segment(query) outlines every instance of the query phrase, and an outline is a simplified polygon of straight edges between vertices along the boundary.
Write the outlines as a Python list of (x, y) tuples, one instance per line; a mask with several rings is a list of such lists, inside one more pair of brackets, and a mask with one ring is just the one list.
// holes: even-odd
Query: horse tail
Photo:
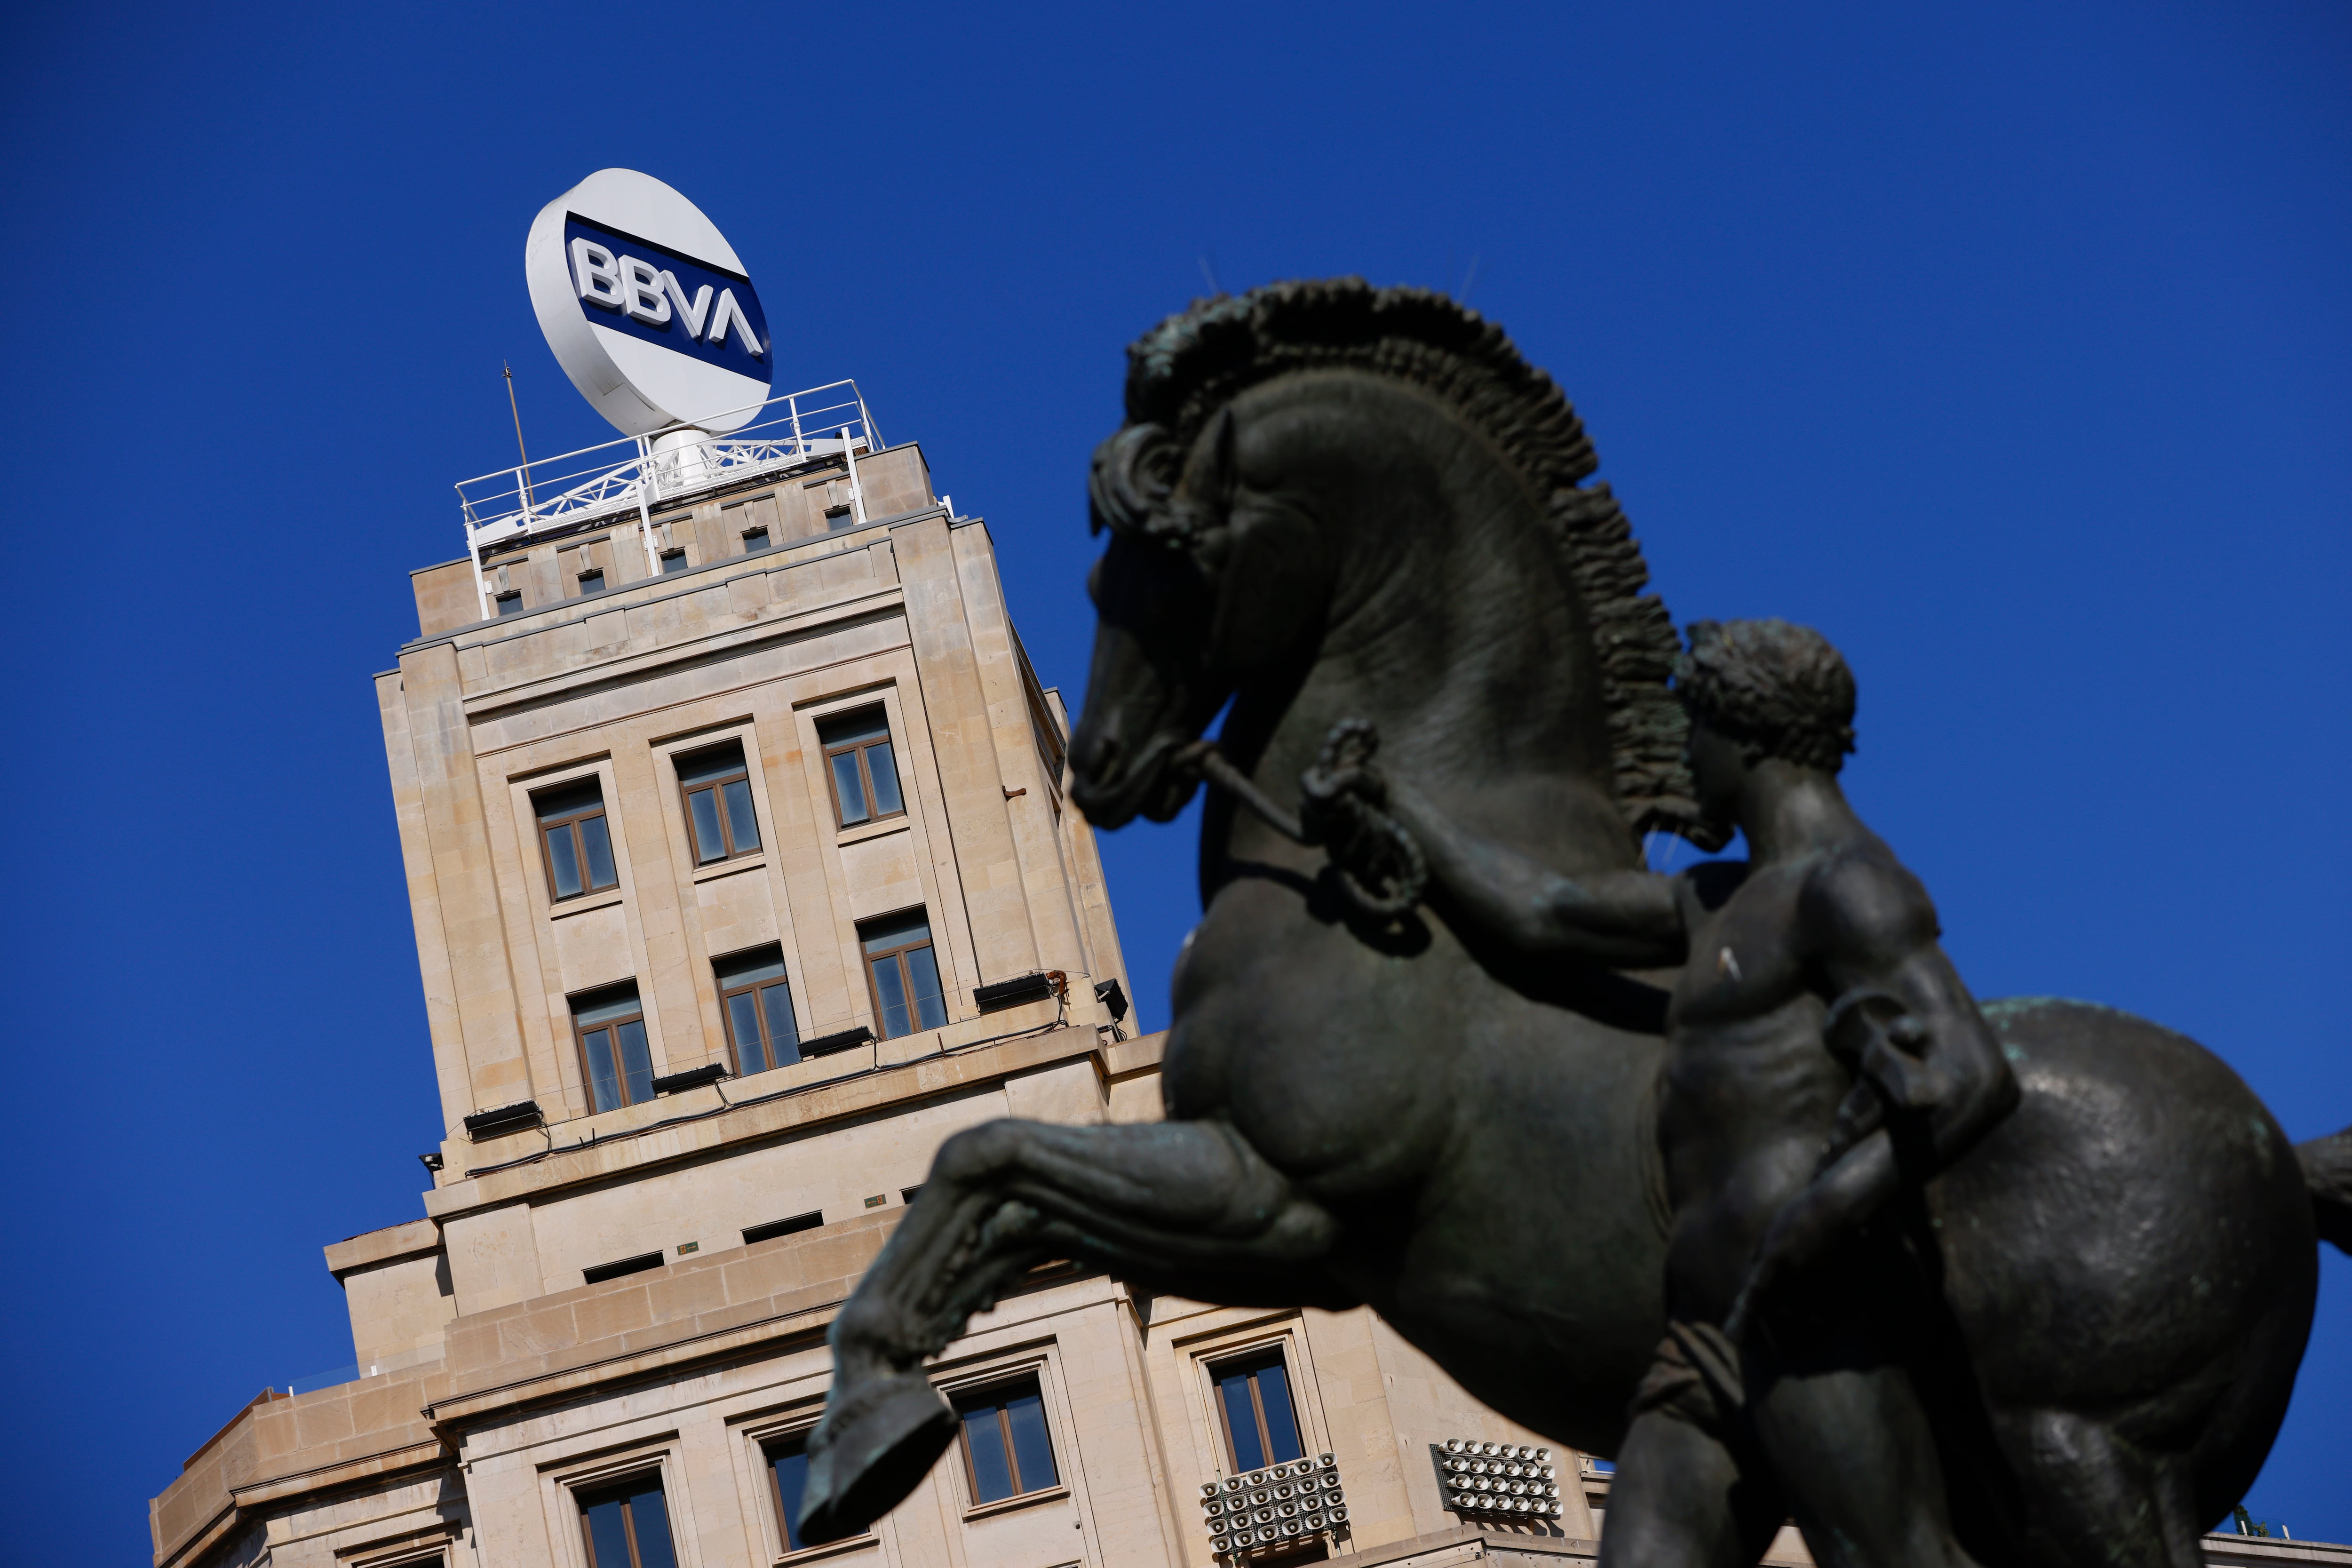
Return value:
[(2339, 1132), (2298, 1145), (2296, 1151), (2313, 1205), (2316, 1228), (2320, 1238), (2348, 1253), (2352, 1253), (2352, 1127)]

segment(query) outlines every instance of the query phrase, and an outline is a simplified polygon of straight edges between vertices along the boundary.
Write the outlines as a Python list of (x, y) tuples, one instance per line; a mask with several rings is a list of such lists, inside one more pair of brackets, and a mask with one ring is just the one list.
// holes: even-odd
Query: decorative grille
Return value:
[(1202, 1485), (1202, 1503), (1213, 1549), (1219, 1558), (1233, 1563), (1321, 1536), (1334, 1537), (1347, 1526), (1348, 1511), (1333, 1454), (1269, 1466)]
[(1554, 1520), (1563, 1515), (1556, 1467), (1549, 1447), (1451, 1437), (1431, 1447), (1449, 1510), (1477, 1519)]

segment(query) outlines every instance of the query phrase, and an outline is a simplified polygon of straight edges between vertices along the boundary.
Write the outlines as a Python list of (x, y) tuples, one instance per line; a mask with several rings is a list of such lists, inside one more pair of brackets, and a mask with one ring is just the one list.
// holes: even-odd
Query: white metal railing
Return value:
[(849, 468), (849, 499), (856, 523), (866, 521), (855, 466), (857, 450), (875, 451), (882, 443), (855, 380), (845, 380), (764, 401), (744, 426), (722, 437), (681, 425), (645, 437), (622, 438), (459, 481), (457, 489), (482, 619), (491, 618), (491, 597), (482, 558), (490, 548), (633, 513), (641, 531), (650, 575), (660, 574), (650, 511), (679, 496), (838, 452)]

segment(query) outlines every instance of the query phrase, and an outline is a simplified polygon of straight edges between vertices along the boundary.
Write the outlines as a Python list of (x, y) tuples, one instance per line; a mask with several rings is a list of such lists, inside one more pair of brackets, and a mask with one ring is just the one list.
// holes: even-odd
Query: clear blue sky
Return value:
[[(747, 258), (776, 326), (782, 385), (858, 376), (891, 438), (919, 438), (961, 509), (988, 516), (1024, 636), (1047, 680), (1084, 687), (1085, 458), (1118, 418), (1123, 344), (1205, 288), (1337, 272), (1468, 290), (1579, 402), (1676, 617), (1778, 615), (1819, 624), (1850, 654), (1863, 690), (1853, 795), (1937, 896), (1952, 952), (1980, 995), (2056, 992), (2109, 1001), (2194, 1034), (2234, 1063), (2298, 1139), (2352, 1122), (2344, 803), (2352, 600), (2352, 13), (2336, 4), (1748, 6), (617, 7), (43, 6), (15, 14), (0, 72), (11, 584), (5, 824), (17, 1112), (5, 1142), (6, 1463), (23, 1498), (0, 1558), (131, 1563), (145, 1552), (144, 1500), (256, 1389), (351, 1357), (321, 1244), (419, 1214), (417, 1154), (441, 1134), (370, 677), (415, 629), (405, 572), (462, 552), (450, 482), (511, 459), (502, 359), (541, 451), (606, 434), (551, 363), (527, 305), (520, 250), (538, 207), (597, 166), (636, 166), (690, 193)], [(2305, 1383), (2251, 1506), (2305, 1536), (2352, 1540), (2352, 1262), (2331, 1253)], [(1105, 838), (1143, 1020), (1164, 1023), (1166, 966), (1196, 910), (1189, 822)]]

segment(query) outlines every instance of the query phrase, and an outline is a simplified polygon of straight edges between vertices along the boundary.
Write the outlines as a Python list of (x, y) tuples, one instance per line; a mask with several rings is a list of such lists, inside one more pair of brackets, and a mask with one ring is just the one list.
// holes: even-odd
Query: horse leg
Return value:
[(1899, 1363), (1813, 1369), (1771, 1376), (1751, 1399), (1752, 1421), (1815, 1559), (1825, 1568), (1974, 1568), (1975, 1561), (1958, 1542), (1949, 1516), (1946, 1482), (1937, 1441), (1906, 1367)]
[(1769, 1543), (1786, 1512), (1779, 1493), (1759, 1465), (1743, 1466), (1717, 1436), (1675, 1412), (1653, 1408), (1636, 1415), (1619, 1451), (1601, 1542), (1600, 1568), (1750, 1568)]
[(835, 1372), (825, 1416), (812, 1437), (803, 1534), (813, 1544), (854, 1534), (893, 1506), (921, 1479), (955, 1435), (955, 1416), (922, 1373), (922, 1361), (939, 1352), (1032, 1266), (1056, 1258), (1080, 1258), (1159, 1283), (1192, 1279), (1194, 1291), (1226, 1300), (1236, 1284), (1283, 1281), (1298, 1293), (1334, 1239), (1337, 1223), (1222, 1121), (1077, 1127), (1001, 1120), (957, 1134), (943, 1143), (919, 1194), (830, 1330)]
[(2001, 1423), (2003, 1445), (2036, 1502), (2027, 1531), (2048, 1549), (2047, 1561), (2071, 1565), (2097, 1563), (2102, 1568), (2200, 1568), (2205, 1562), (2187, 1465), (2143, 1451), (2091, 1417), (2066, 1411), (2041, 1409)]

